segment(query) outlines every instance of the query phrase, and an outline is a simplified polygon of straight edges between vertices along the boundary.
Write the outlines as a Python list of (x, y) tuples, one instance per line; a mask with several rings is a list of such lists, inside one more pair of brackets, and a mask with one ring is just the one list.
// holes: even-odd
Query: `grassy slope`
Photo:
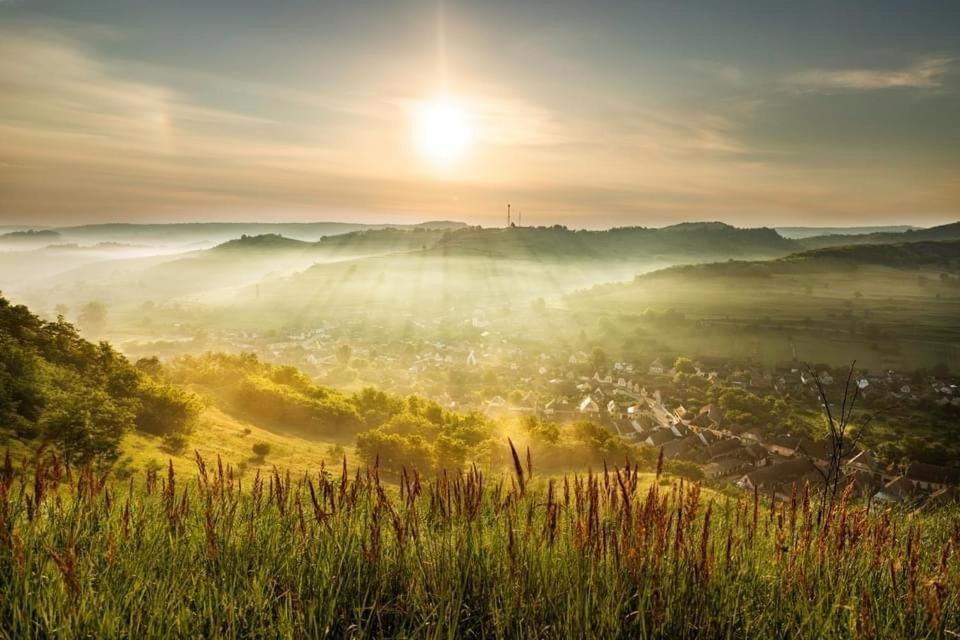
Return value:
[[(267, 471), (273, 467), (298, 471), (319, 469), (322, 461), (327, 467), (340, 465), (341, 454), (331, 450), (335, 443), (282, 434), (233, 417), (214, 407), (208, 407), (202, 414), (196, 430), (189, 438), (187, 447), (180, 453), (171, 453), (163, 447), (162, 439), (138, 432), (131, 432), (124, 437), (122, 448), (122, 457), (133, 470), (140, 471), (151, 465), (166, 465), (168, 459), (173, 461), (175, 469), (179, 472), (191, 473), (195, 470), (194, 451), (198, 451), (207, 458), (214, 459), (218, 453), (225, 463), (245, 466), (249, 473), (254, 473), (257, 468)], [(264, 460), (258, 460), (253, 456), (252, 447), (256, 443), (268, 443), (272, 449)], [(355, 459), (352, 446), (344, 446), (344, 451), (348, 456)]]
[(952, 638), (958, 626), (960, 566), (956, 552), (956, 512), (911, 517), (899, 512), (876, 514), (840, 501), (823, 519), (803, 498), (789, 506), (748, 497), (716, 501), (689, 483), (655, 488), (624, 472), (574, 479), (569, 495), (560, 483), (551, 494), (537, 481), (521, 492), (474, 473), (456, 480), (425, 480), (418, 490), (402, 496), (369, 473), (341, 482), (340, 477), (271, 477), (258, 489), (245, 479), (241, 491), (230, 473), (220, 475), (210, 459), (206, 479), (180, 473), (171, 484), (163, 472), (151, 488), (142, 477), (98, 492), (91, 477), (56, 486), (64, 478), (48, 467), (45, 482), (24, 481), (27, 490), (15, 490), (17, 480), (0, 476), (0, 500), (12, 535), (0, 538), (0, 635), (19, 638), (196, 637), (639, 638)]

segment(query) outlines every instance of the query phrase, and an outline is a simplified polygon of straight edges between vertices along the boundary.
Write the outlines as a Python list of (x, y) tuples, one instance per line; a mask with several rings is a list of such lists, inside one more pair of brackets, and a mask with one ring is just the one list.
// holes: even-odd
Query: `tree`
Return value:
[(257, 459), (262, 460), (270, 453), (271, 447), (269, 443), (259, 442), (252, 445), (252, 451), (254, 455)]
[(607, 362), (607, 355), (601, 348), (596, 347), (591, 351), (590, 364), (596, 369), (604, 368)]
[(90, 301), (81, 308), (79, 318), (79, 324), (84, 330), (96, 335), (101, 333), (105, 329), (107, 318), (107, 308), (102, 302), (96, 301)]
[(335, 356), (338, 362), (344, 367), (349, 364), (352, 356), (352, 349), (350, 345), (345, 343), (340, 343), (335, 349)]
[(91, 389), (67, 388), (54, 391), (40, 420), (40, 426), (45, 436), (60, 446), (67, 460), (73, 463), (97, 463), (112, 462), (119, 455), (119, 441), (124, 432), (134, 425), (135, 411), (132, 403), (119, 401), (102, 389)]
[(696, 368), (693, 362), (689, 358), (683, 357), (678, 357), (675, 361), (673, 367), (676, 372), (687, 374), (696, 374)]
[(193, 431), (202, 408), (201, 402), (195, 394), (180, 388), (161, 384), (148, 379), (141, 382), (139, 395), (140, 405), (136, 422), (138, 430), (161, 436), (177, 436), (184, 437)]

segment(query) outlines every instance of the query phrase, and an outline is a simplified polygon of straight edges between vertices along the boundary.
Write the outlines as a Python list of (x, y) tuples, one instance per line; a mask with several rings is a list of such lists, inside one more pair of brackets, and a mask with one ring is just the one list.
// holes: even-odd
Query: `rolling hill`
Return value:
[(700, 262), (706, 259), (751, 258), (782, 256), (797, 250), (799, 245), (766, 228), (745, 229), (714, 222), (710, 223), (687, 223), (661, 228), (626, 227), (603, 231), (571, 230), (564, 227), (527, 227), (504, 229), (466, 228), (447, 234), (434, 249), (444, 255), (484, 255), (493, 257), (540, 260), (559, 260), (584, 259), (605, 261), (666, 259), (671, 262)]
[(960, 332), (955, 319), (960, 316), (960, 241), (845, 246), (808, 251), (769, 261), (738, 261), (674, 267), (638, 276), (633, 282), (597, 286), (566, 297), (567, 308), (576, 313), (616, 318), (621, 328), (612, 335), (633, 335), (633, 342), (693, 355), (758, 359), (767, 362), (787, 362), (795, 357), (811, 361), (841, 363), (856, 359), (867, 366), (906, 369), (928, 366), (960, 357)]
[[(423, 232), (389, 232), (415, 241), (406, 250), (358, 259), (318, 264), (296, 275), (263, 280), (255, 290), (240, 291), (236, 315), (269, 323), (273, 310), (284, 309), (284, 317), (306, 322), (323, 314), (362, 313), (392, 320), (402, 316), (467, 310), (485, 306), (526, 305), (536, 297), (556, 297), (596, 283), (627, 280), (642, 272), (682, 263), (745, 257), (784, 256), (798, 247), (769, 229), (739, 229), (718, 223), (701, 223), (658, 229), (628, 228), (605, 231), (575, 231), (560, 227), (485, 229), (472, 227), (445, 232), (428, 242), (420, 243)], [(321, 245), (347, 242), (347, 235), (322, 240)]]
[(855, 235), (835, 234), (810, 237), (799, 240), (800, 244), (807, 249), (813, 249), (854, 244), (888, 244), (927, 241), (939, 241), (960, 240), (960, 221), (948, 224), (922, 229), (911, 229), (901, 232), (880, 232)]
[(305, 241), (314, 242), (328, 236), (372, 229), (398, 228), (411, 229), (449, 229), (467, 226), (463, 223), (451, 221), (437, 221), (408, 225), (348, 223), (342, 222), (266, 223), (251, 223), (229, 222), (145, 224), (125, 223), (95, 224), (55, 228), (51, 230), (60, 235), (64, 241), (84, 243), (109, 241), (156, 245), (160, 246), (207, 247), (246, 235), (251, 236), (274, 234)]

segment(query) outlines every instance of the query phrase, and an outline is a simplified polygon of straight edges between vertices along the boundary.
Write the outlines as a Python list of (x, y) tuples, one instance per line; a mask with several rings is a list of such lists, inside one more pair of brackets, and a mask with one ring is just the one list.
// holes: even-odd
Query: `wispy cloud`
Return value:
[(934, 89), (941, 87), (944, 79), (955, 59), (951, 57), (937, 56), (919, 60), (908, 66), (891, 69), (879, 69), (857, 68), (827, 70), (823, 69), (810, 70), (795, 74), (787, 78), (786, 83), (791, 89), (801, 92), (847, 92), (870, 91), (899, 88)]

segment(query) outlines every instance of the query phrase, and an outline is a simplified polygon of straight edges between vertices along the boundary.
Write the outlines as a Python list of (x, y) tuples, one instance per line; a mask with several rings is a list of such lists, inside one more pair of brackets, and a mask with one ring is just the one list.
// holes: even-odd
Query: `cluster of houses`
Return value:
[[(693, 414), (682, 410), (666, 411), (657, 394), (651, 396), (642, 392), (643, 401), (629, 408), (635, 432), (629, 439), (660, 449), (667, 460), (684, 460), (698, 464), (707, 480), (717, 484), (730, 484), (748, 492), (757, 492), (786, 500), (809, 483), (812, 487), (823, 486), (832, 464), (832, 444), (803, 437), (769, 434), (758, 429), (724, 424), (721, 413), (715, 405), (709, 404)], [(840, 485), (852, 484), (853, 496), (878, 502), (918, 506), (960, 501), (960, 469), (918, 462), (912, 463), (902, 468), (881, 465), (870, 450), (851, 446), (839, 459)]]
[[(696, 463), (709, 481), (788, 498), (796, 486), (821, 484), (830, 459), (830, 448), (824, 443), (726, 423), (718, 407), (710, 404), (690, 413), (675, 400), (664, 399), (656, 388), (670, 389), (675, 371), (659, 359), (646, 363), (614, 362), (594, 371), (591, 355), (583, 351), (541, 351), (544, 345), (503, 336), (488, 321), (474, 316), (463, 321), (475, 330), (473, 339), (447, 342), (418, 340), (377, 341), (367, 326), (329, 325), (285, 336), (238, 334), (224, 337), (241, 349), (258, 352), (268, 359), (295, 364), (321, 378), (338, 364), (333, 349), (347, 339), (354, 357), (368, 361), (363, 380), (390, 392), (422, 394), (451, 409), (482, 411), (492, 415), (536, 415), (556, 421), (587, 419), (603, 424), (629, 441), (663, 449), (665, 458)], [(899, 470), (880, 466), (868, 450), (855, 450), (842, 458), (843, 482), (852, 482), (857, 495), (878, 501), (913, 504), (952, 499), (960, 482), (960, 470), (917, 462)], [(713, 370), (696, 370), (710, 384), (718, 383), (792, 401), (818, 402), (814, 374), (826, 386), (840, 385), (826, 369), (813, 372), (790, 367), (767, 368), (718, 362)], [(859, 378), (858, 385), (863, 402), (897, 400), (960, 408), (960, 392), (956, 385), (928, 377), (922, 379), (892, 370)], [(466, 385), (466, 392), (457, 393), (449, 381), (455, 371), (481, 376), (501, 392), (485, 396), (474, 384)]]

